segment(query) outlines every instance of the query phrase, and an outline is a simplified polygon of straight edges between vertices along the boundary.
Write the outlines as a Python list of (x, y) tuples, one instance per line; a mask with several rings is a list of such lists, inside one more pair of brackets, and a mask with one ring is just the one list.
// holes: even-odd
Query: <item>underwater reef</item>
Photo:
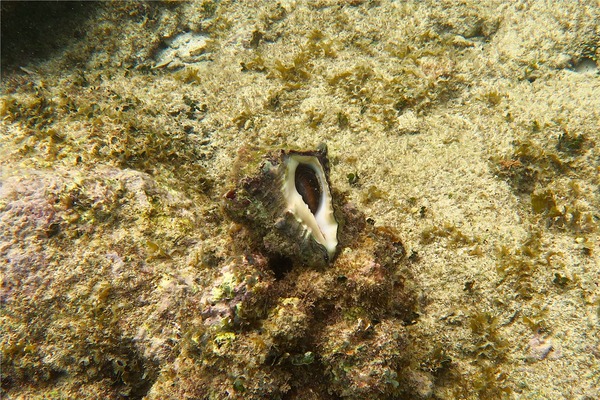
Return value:
[(600, 398), (600, 95), (600, 5), (595, 3), (406, 1), (341, 0), (253, 2), (199, 0), (186, 2), (2, 2), (2, 77), (0, 99), (0, 397), (10, 399), (506, 399), (571, 398), (583, 400)]

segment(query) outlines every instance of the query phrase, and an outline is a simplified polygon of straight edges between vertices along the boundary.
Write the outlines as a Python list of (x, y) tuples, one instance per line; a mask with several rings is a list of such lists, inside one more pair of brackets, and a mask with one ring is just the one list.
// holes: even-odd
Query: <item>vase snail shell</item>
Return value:
[(322, 147), (316, 151), (305, 151), (283, 150), (267, 153), (257, 173), (250, 176), (243, 177), (237, 187), (225, 195), (226, 209), (233, 219), (246, 225), (256, 242), (260, 242), (267, 253), (287, 257), (292, 263), (313, 266), (325, 265), (332, 261), (336, 254), (338, 243), (338, 223), (335, 216), (333, 199), (329, 183), (329, 166), (326, 147)]

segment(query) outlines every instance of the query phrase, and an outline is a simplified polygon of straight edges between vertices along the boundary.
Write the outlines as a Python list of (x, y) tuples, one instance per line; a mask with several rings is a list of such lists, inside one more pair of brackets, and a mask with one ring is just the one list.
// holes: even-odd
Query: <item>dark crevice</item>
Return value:
[(287, 257), (280, 255), (273, 255), (268, 262), (269, 267), (274, 273), (276, 280), (280, 280), (284, 278), (287, 274), (287, 273), (291, 271), (293, 267), (293, 263), (291, 259)]
[(85, 37), (86, 33), (82, 23), (92, 15), (92, 11), (99, 2), (87, 1), (76, 2), (64, 1), (1, 1), (1, 66), (3, 75), (37, 60), (48, 58), (53, 53), (65, 47), (70, 41), (79, 40)]

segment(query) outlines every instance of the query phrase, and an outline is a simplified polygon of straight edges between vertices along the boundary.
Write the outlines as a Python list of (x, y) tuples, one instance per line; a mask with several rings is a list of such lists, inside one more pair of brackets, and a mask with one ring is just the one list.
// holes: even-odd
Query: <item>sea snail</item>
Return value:
[(326, 149), (323, 145), (318, 151), (281, 150), (269, 153), (264, 158), (256, 174), (242, 177), (237, 187), (225, 196), (226, 210), (233, 219), (246, 225), (255, 243), (260, 243), (267, 253), (284, 257), (290, 260), (294, 265), (323, 266), (331, 262), (335, 257), (338, 245), (338, 223), (335, 216), (333, 201), (328, 178), (329, 168)]

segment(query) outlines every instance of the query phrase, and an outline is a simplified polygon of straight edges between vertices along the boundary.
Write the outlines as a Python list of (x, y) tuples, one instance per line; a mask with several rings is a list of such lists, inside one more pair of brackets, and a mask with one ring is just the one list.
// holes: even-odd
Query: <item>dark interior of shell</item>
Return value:
[(295, 183), (296, 189), (312, 213), (316, 213), (321, 204), (321, 197), (322, 195), (316, 172), (310, 165), (304, 164), (299, 164), (295, 172)]

